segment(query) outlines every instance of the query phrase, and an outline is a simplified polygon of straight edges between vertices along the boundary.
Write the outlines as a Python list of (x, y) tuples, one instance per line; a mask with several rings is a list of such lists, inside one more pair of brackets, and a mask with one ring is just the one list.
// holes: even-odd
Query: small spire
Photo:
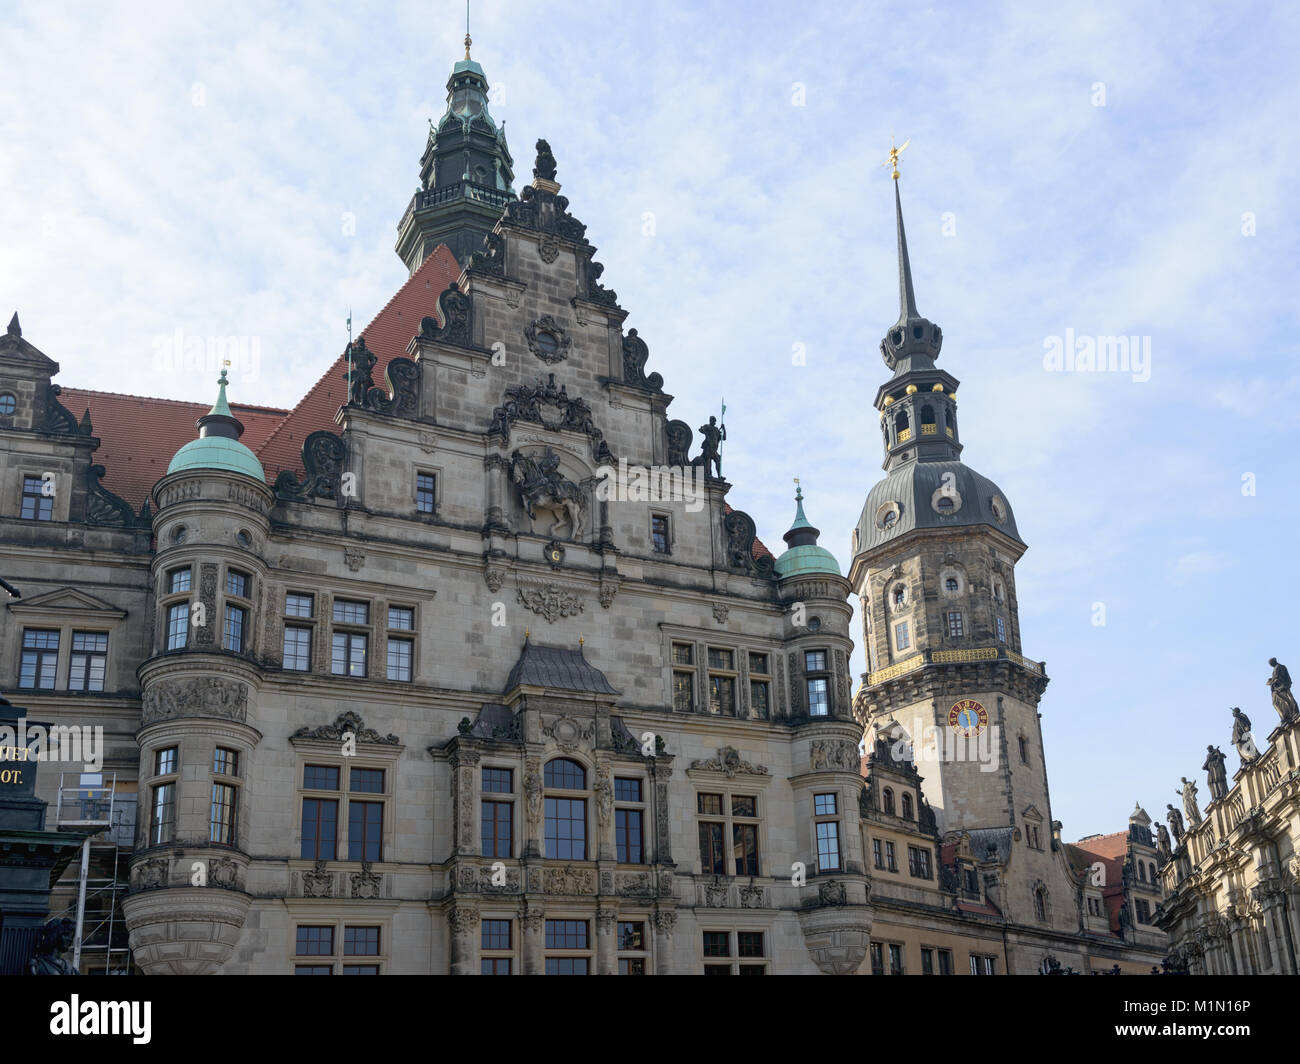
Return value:
[(7, 329), (8, 336), (21, 337), (22, 332), (17, 312), (15, 310)]
[(200, 438), (217, 437), (238, 440), (245, 428), (233, 414), (229, 406), (226, 395), (227, 379), (227, 371), (224, 367), (230, 364), (227, 359), (218, 379), (219, 391), (218, 396), (211, 410), (205, 415), (199, 418), (197, 422)]
[(900, 322), (921, 317), (916, 306), (903, 218), (898, 184), (895, 180), (897, 232), (899, 265)]
[(794, 478), (797, 487), (796, 496), (796, 515), (790, 528), (782, 537), (790, 547), (809, 544), (816, 544), (820, 532), (806, 518), (802, 504), (803, 500), (802, 490), (799, 484), (799, 478)]

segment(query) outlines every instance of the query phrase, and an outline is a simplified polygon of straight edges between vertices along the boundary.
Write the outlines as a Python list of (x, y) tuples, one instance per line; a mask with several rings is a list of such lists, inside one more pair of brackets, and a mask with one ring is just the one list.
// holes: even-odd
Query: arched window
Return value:
[(1040, 921), (1046, 922), (1047, 918), (1046, 911), (1046, 893), (1044, 889), (1040, 887), (1035, 889), (1034, 894), (1034, 901), (1036, 918)]
[(1156, 863), (1152, 862), (1149, 864), (1150, 870), (1150, 881), (1153, 883), (1159, 883)]
[(886, 814), (895, 815), (895, 803), (893, 791), (889, 788), (885, 788), (883, 792), (883, 810)]
[(937, 509), (942, 512), (951, 512), (954, 508), (954, 501), (952, 497), (948, 495), (941, 495), (938, 499), (936, 505)]
[(906, 410), (897, 412), (895, 419), (895, 430), (900, 433), (909, 428), (910, 423)]
[(922, 407), (921, 414), (921, 425), (935, 425), (935, 412), (932, 406), (928, 404)]
[(907, 819), (914, 819), (913, 805), (913, 801), (910, 793), (905, 792), (902, 796), (902, 805), (903, 817)]
[(1146, 863), (1139, 860), (1138, 864), (1139, 880), (1145, 883), (1147, 879), (1146, 870)]
[(956, 593), (959, 589), (959, 581), (954, 577), (950, 576), (945, 579), (945, 590), (951, 593)]
[(545, 764), (544, 775), (545, 856), (551, 859), (586, 860), (587, 809), (586, 788), (586, 770), (581, 764), (566, 758), (556, 758)]
[(1028, 753), (1027, 740), (1023, 735), (1018, 738), (1019, 755), (1022, 764), (1028, 764)]

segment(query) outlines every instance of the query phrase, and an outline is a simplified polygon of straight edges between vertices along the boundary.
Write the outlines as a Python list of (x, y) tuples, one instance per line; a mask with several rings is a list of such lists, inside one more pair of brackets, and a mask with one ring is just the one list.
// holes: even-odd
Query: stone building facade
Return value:
[[(954, 378), (934, 366), (940, 330), (916, 314), (900, 208), (898, 219), (903, 313), (881, 348), (894, 375), (879, 395), (888, 476), (869, 494), (847, 579), (804, 515), (802, 497), (779, 557), (765, 547), (722, 476), (718, 429), (670, 418), (671, 396), (626, 316), (560, 186), (550, 146), (539, 140), (532, 181), (516, 196), (506, 139), (488, 115), (486, 77), (467, 52), (448, 81), (448, 112), (431, 130), (418, 190), (398, 230), (409, 280), (293, 411), (229, 403), (225, 371), (212, 409), (59, 388), (56, 364), (24, 338), (16, 315), (0, 345), (0, 531), (6, 575), (21, 586), (0, 633), (0, 682), (42, 719), (104, 729), (106, 771), (139, 802), (123, 914), (135, 966), (149, 974), (1025, 973), (1049, 967), (1147, 969), (1164, 949), (1086, 911), (1086, 876), (1052, 822), (1037, 710), (1046, 670), (1021, 654), (1013, 569), (1025, 546), (997, 488), (959, 462)], [(918, 721), (948, 738), (967, 734), (992, 760), (927, 759)], [(870, 671), (855, 695), (849, 677), (851, 593), (862, 603)]]
[(1287, 676), (1283, 689), (1274, 686), (1274, 702), (1282, 719), (1261, 751), (1249, 730), (1249, 721), (1237, 734), (1239, 767), (1229, 782), (1224, 767), (1226, 755), (1216, 746), (1207, 747), (1208, 803), (1201, 811), (1193, 782), (1191, 801), (1184, 800), (1181, 812), (1170, 805), (1170, 828), (1160, 827), (1160, 865), (1165, 898), (1157, 915), (1157, 925), (1168, 934), (1177, 966), (1194, 974), (1297, 974), (1297, 944), (1300, 940), (1300, 793), (1300, 725)]

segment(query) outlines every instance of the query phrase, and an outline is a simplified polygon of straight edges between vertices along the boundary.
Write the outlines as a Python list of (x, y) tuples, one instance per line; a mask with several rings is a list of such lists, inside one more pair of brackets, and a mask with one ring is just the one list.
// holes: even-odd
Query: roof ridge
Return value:
[[(136, 395), (131, 393), (118, 393), (80, 387), (73, 385), (63, 385), (63, 393), (72, 392), (87, 395), (138, 400), (148, 402), (167, 403), (186, 406), (207, 407), (212, 405), (208, 402), (173, 399), (165, 397)], [(289, 413), (289, 408), (272, 407), (241, 403), (230, 403), (231, 409), (238, 408), (280, 414)]]

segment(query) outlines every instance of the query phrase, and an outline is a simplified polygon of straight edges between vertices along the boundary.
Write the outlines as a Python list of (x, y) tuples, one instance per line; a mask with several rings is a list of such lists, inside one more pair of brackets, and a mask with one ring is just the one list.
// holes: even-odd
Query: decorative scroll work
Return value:
[(754, 558), (753, 548), (756, 537), (756, 528), (751, 516), (741, 511), (733, 511), (724, 517), (723, 525), (726, 538), (728, 566), (762, 577), (770, 577), (773, 572), (773, 561), (770, 557)]
[(340, 437), (328, 430), (318, 430), (307, 436), (302, 448), (303, 465), (307, 475), (300, 481), (291, 470), (283, 470), (277, 477), (274, 487), (275, 493), (282, 498), (294, 500), (307, 500), (313, 498), (335, 499), (337, 495), (342, 474), (342, 467), (347, 455), (346, 447)]
[(606, 288), (598, 282), (604, 270), (604, 265), (589, 258), (586, 262), (586, 279), (587, 297), (590, 301), (606, 306), (617, 306), (617, 292)]
[(689, 453), (693, 440), (694, 431), (686, 422), (679, 420), (672, 420), (667, 422), (665, 429), (667, 444), (667, 464), (671, 467), (686, 467), (692, 464), (689, 457)]
[(533, 612), (539, 614), (550, 624), (563, 617), (575, 616), (583, 611), (584, 603), (580, 596), (553, 583), (521, 587), (517, 591), (518, 601)]
[[(545, 383), (539, 377), (536, 386), (520, 385), (506, 389), (503, 403), (494, 409), (488, 432), (499, 434), (508, 445), (510, 438), (510, 425), (516, 422), (536, 424), (552, 431), (567, 429), (585, 434), (590, 440), (593, 456), (597, 462), (615, 462), (601, 430), (594, 426), (591, 408), (582, 398), (569, 396), (564, 385), (556, 386), (554, 374), (549, 374)], [(544, 407), (558, 411), (559, 418), (548, 420), (543, 413)]]
[(473, 347), (471, 323), (471, 300), (453, 283), (439, 296), (439, 307), (444, 324), (440, 326), (436, 318), (427, 316), (421, 320), (420, 335), (423, 339), (464, 347)]
[(131, 527), (141, 523), (129, 504), (99, 483), (107, 470), (104, 465), (94, 465), (89, 467), (87, 477), (87, 492), (85, 517), (87, 522), (98, 526)]
[(505, 238), (500, 234), (491, 231), (484, 238), (484, 249), (473, 253), (469, 267), (471, 271), (500, 277), (505, 275)]
[(527, 185), (522, 191), (520, 199), (506, 204), (505, 221), (518, 227), (538, 232), (551, 234), (559, 238), (580, 244), (586, 244), (585, 235), (586, 226), (568, 213), (569, 200), (563, 196), (545, 189)]
[[(663, 378), (659, 373), (653, 373), (647, 376), (644, 371), (649, 355), (648, 346), (639, 336), (637, 330), (632, 328), (622, 342), (624, 377), (624, 383), (629, 386), (653, 392), (662, 392)], [(669, 465), (677, 464), (686, 465), (683, 452), (683, 462), (675, 463), (669, 458)], [(686, 424), (682, 422), (669, 422), (669, 428), (678, 424)], [(685, 449), (689, 449), (690, 437), (688, 434)]]
[(303, 726), (296, 730), (290, 738), (297, 739), (307, 739), (331, 741), (341, 741), (345, 735), (350, 734), (359, 742), (387, 745), (401, 745), (398, 737), (392, 734), (383, 736), (375, 730), (365, 727), (363, 719), (354, 711), (349, 710), (339, 715), (334, 724), (321, 726), (313, 729)]
[(733, 779), (737, 774), (760, 775), (765, 776), (771, 774), (767, 767), (753, 764), (742, 759), (737, 749), (727, 746), (718, 749), (715, 758), (694, 760), (691, 765), (692, 770), (721, 772)]

